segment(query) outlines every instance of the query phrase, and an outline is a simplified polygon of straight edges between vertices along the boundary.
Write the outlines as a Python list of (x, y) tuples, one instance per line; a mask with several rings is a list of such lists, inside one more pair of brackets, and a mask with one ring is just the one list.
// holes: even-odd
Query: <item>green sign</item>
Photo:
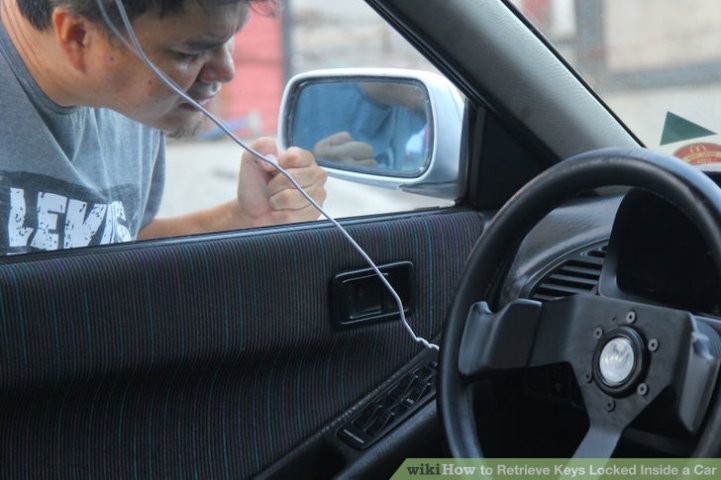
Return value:
[(717, 134), (716, 133), (672, 113), (667, 111), (665, 123), (660, 144), (661, 145), (687, 140), (713, 135)]

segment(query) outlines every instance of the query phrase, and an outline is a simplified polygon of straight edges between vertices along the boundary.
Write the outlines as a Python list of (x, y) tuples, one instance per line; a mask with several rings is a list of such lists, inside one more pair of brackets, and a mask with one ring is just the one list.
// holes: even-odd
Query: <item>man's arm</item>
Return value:
[[(147, 224), (138, 234), (138, 240), (174, 236), (317, 220), (319, 214), (295, 188), (290, 181), (273, 167), (246, 152), (242, 155), (242, 165), (239, 179), (236, 199), (212, 208), (172, 218), (156, 219)], [(326, 197), (325, 184), (327, 176), (324, 170), (318, 166), (313, 156), (310, 152), (297, 148), (291, 148), (279, 155), (274, 140), (270, 138), (261, 138), (251, 146), (264, 155), (271, 154), (278, 157), (278, 163), (321, 205)]]

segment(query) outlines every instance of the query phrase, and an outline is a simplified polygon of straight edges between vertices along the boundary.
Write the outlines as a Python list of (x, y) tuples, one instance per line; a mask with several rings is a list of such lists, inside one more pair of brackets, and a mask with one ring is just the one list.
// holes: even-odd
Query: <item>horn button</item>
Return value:
[(640, 380), (645, 368), (645, 353), (643, 339), (637, 331), (630, 327), (620, 327), (609, 332), (603, 337), (597, 346), (594, 354), (593, 365), (594, 376), (597, 384), (606, 393), (616, 396), (622, 396), (634, 390)]

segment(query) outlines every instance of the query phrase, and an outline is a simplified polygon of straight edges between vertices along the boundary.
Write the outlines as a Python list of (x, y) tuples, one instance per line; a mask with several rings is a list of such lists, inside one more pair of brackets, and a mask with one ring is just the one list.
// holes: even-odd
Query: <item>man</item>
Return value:
[[(95, 0), (0, 0), (0, 235), (0, 252), (10, 254), (119, 242), (131, 240), (311, 220), (319, 215), (282, 174), (244, 152), (236, 199), (216, 207), (175, 218), (155, 219), (162, 192), (165, 147), (163, 132), (178, 136), (196, 129), (203, 115), (168, 89), (104, 24)], [(153, 63), (200, 104), (207, 104), (234, 75), (231, 53), (233, 35), (241, 29), (250, 14), (250, 3), (264, 0), (123, 0), (142, 47)], [(262, 153), (278, 155), (278, 161), (319, 202), (325, 201), (325, 174), (309, 152), (294, 147), (279, 154), (272, 139), (257, 140), (252, 146)], [(112, 1), (104, 0), (109, 11), (117, 18)]]

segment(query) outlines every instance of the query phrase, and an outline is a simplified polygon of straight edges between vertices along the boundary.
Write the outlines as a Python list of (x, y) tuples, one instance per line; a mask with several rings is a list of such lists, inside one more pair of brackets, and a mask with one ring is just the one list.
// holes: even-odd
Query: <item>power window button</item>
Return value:
[(433, 387), (433, 383), (430, 381), (425, 381), (427, 382), (420, 383), (415, 386), (402, 401), (402, 404), (409, 408), (416, 404), (420, 400), (431, 391)]

